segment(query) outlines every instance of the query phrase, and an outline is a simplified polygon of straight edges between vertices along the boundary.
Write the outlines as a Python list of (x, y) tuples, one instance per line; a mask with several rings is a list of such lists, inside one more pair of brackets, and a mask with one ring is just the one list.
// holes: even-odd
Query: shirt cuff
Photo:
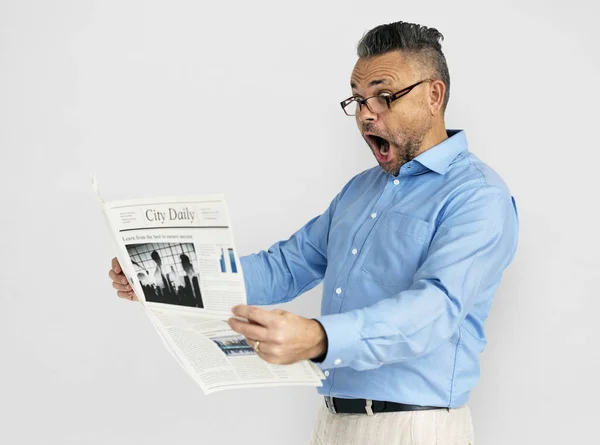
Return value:
[(360, 347), (361, 340), (360, 335), (356, 328), (356, 321), (352, 312), (338, 314), (326, 315), (316, 318), (316, 319), (323, 327), (326, 333), (328, 341), (328, 349), (324, 361), (316, 364), (322, 369), (339, 368), (349, 366), (356, 357), (357, 352)]
[(309, 359), (317, 365), (323, 362), (326, 356), (328, 349), (328, 340), (327, 335), (323, 327), (320, 322), (316, 319), (311, 319), (315, 321), (320, 324), (325, 334), (325, 351), (320, 355), (316, 357)]

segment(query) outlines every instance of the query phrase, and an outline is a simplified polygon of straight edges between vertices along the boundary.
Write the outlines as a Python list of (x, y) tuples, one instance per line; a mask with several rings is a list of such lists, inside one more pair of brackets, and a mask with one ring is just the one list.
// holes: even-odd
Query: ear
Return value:
[(445, 84), (440, 80), (436, 80), (431, 82), (429, 88), (428, 107), (429, 105), (431, 115), (435, 115), (439, 113), (442, 107), (446, 90)]

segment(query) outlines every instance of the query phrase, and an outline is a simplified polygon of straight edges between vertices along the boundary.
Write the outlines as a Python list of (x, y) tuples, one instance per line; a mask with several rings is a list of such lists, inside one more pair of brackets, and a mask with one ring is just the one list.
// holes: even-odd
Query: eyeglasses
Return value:
[(368, 110), (375, 114), (379, 114), (391, 108), (391, 103), (409, 93), (415, 87), (424, 82), (432, 81), (434, 79), (426, 79), (416, 83), (393, 94), (385, 93), (373, 96), (363, 99), (359, 97), (351, 97), (339, 103), (347, 116), (354, 116), (360, 113), (363, 105), (367, 105)]

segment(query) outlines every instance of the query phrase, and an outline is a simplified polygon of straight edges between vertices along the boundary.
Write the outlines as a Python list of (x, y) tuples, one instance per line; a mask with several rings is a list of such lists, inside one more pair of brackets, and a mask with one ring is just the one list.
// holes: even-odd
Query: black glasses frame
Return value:
[(403, 89), (392, 94), (380, 94), (368, 97), (363, 99), (363, 98), (353, 96), (344, 100), (340, 104), (345, 114), (349, 116), (356, 116), (356, 114), (350, 114), (346, 111), (346, 107), (355, 101), (359, 104), (359, 113), (363, 105), (366, 105), (369, 110), (373, 113), (375, 113), (368, 104), (368, 100), (375, 97), (380, 98), (384, 98), (387, 104), (388, 111), (391, 107), (391, 103), (409, 93), (413, 89), (420, 84), (426, 82), (435, 80), (433, 79), (424, 79)]

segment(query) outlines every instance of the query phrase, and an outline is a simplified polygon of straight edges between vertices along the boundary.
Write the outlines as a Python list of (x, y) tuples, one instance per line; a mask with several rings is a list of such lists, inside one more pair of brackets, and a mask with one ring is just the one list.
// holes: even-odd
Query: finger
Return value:
[(261, 325), (266, 326), (274, 319), (277, 315), (267, 310), (253, 306), (243, 305), (238, 305), (233, 308), (232, 311), (235, 315), (248, 319), (249, 321), (253, 321)]
[(117, 292), (117, 294), (120, 298), (133, 301), (139, 301), (139, 300), (133, 291), (129, 292), (124, 292), (121, 291)]
[(230, 318), (227, 322), (232, 329), (237, 332), (247, 337), (262, 341), (266, 339), (268, 331), (265, 327), (256, 324), (252, 324), (247, 322), (238, 320), (234, 318)]
[(264, 352), (266, 348), (268, 351), (268, 344), (261, 341), (259, 343), (259, 347), (257, 352), (255, 347), (258, 340), (255, 339), (250, 337), (246, 337), (245, 339), (248, 345), (254, 350), (255, 354), (256, 354), (264, 360), (268, 360), (269, 354)]
[(122, 291), (117, 291), (117, 294), (119, 298), (128, 299), (128, 300), (132, 298), (133, 292), (132, 291), (128, 292)]
[(131, 286), (128, 284), (126, 285), (115, 282), (113, 282), (111, 286), (119, 291), (122, 291), (127, 292), (132, 290)]
[[(271, 360), (277, 358), (277, 357), (278, 356), (274, 355), (273, 350), (274, 346), (273, 345), (269, 343), (264, 341), (260, 341), (259, 345), (259, 349), (258, 353), (262, 356), (261, 357), (265, 359), (270, 358)], [(249, 344), (254, 349), (255, 343), (256, 345), (256, 340), (252, 340)]]
[[(256, 339), (248, 337), (245, 337), (245, 340), (248, 345), (254, 349), (257, 341)], [(261, 342), (260, 347), (262, 347), (262, 343)]]
[(117, 258), (116, 257), (112, 259), (111, 266), (112, 270), (117, 274), (121, 273), (122, 270), (119, 262)]
[(128, 284), (128, 282), (126, 278), (123, 273), (118, 274), (116, 273), (111, 269), (109, 272), (109, 276), (113, 281), (114, 282), (118, 282), (124, 284)]

